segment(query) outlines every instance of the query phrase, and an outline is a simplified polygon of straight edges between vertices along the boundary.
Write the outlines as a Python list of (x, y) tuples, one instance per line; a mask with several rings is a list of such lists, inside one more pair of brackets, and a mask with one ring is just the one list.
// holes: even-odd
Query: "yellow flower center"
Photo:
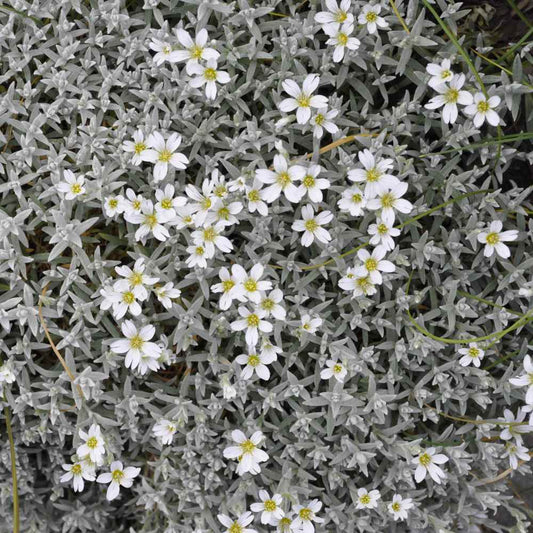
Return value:
[(377, 18), (377, 14), (375, 12), (371, 11), (369, 11), (366, 15), (366, 20), (369, 24), (370, 23), (376, 22)]
[(215, 195), (220, 198), (224, 197), (226, 195), (227, 191), (226, 187), (224, 185), (220, 185), (215, 188)]
[(159, 161), (167, 163), (169, 162), (173, 154), (172, 153), (172, 152), (165, 148), (160, 152), (159, 153)]
[(146, 144), (143, 142), (139, 142), (134, 144), (134, 151), (136, 155), (140, 155), (146, 148)]
[(307, 95), (302, 93), (296, 100), (299, 107), (305, 108), (310, 106), (310, 103), (311, 97)]
[(488, 102), (486, 101), (480, 101), (477, 105), (477, 110), (482, 113), (486, 113), (490, 108)]
[(492, 232), (493, 233), (489, 233), (486, 238), (486, 242), (490, 245), (494, 246), (495, 245), (500, 241), (498, 233)]
[(192, 59), (196, 59), (197, 60), (202, 58), (203, 52), (203, 47), (201, 47), (197, 45), (193, 45), (189, 50)]
[(347, 18), (347, 14), (346, 12), (342, 10), (338, 10), (336, 13), (335, 17), (335, 21), (339, 23), (343, 23)]
[(335, 364), (333, 368), (333, 372), (336, 374), (342, 372), (342, 365), (338, 364)]
[(275, 303), (272, 299), (268, 298), (266, 298), (261, 302), (261, 306), (264, 310), (269, 311), (273, 309), (275, 305)]
[(444, 94), (446, 103), (455, 103), (458, 101), (459, 95), (459, 91), (456, 89), (451, 88)]
[(98, 439), (95, 437), (93, 436), (89, 438), (86, 443), (89, 448), (91, 449), (95, 449), (98, 445)]
[(260, 360), (258, 356), (254, 354), (250, 354), (252, 355), (249, 355), (247, 364), (255, 368), (256, 367), (260, 364)]
[(204, 229), (203, 234), (204, 241), (208, 242), (212, 241), (216, 240), (215, 239), (218, 235), (212, 227), (211, 227)]
[(242, 533), (243, 531), (243, 529), (241, 525), (236, 522), (234, 522), (230, 527), (228, 531), (228, 533)]
[(325, 119), (325, 117), (323, 114), (319, 113), (315, 116), (315, 124), (319, 126), (321, 126), (323, 123)]
[(256, 328), (259, 326), (260, 320), (258, 316), (256, 314), (252, 313), (247, 317), (247, 321), (248, 327)]
[(425, 467), (427, 467), (430, 463), (431, 465), (431, 457), (428, 453), (424, 453), (420, 455), (419, 460), (420, 464)]
[(245, 440), (240, 446), (243, 453), (243, 454), (252, 453), (255, 449), (256, 447), (254, 443), (250, 440)]
[(71, 192), (74, 194), (80, 194), (82, 189), (82, 187), (80, 184), (76, 183), (75, 183), (71, 185)]
[(248, 192), (248, 197), (249, 201), (254, 202), (258, 202), (260, 199), (260, 194), (258, 190), (252, 190)]
[(305, 222), (305, 229), (310, 232), (314, 232), (319, 226), (317, 222), (313, 219), (310, 219)]
[(118, 200), (115, 198), (113, 198), (109, 200), (108, 205), (113, 209), (115, 209), (118, 205)]
[(309, 323), (305, 323), (302, 325), (302, 329), (307, 330), (309, 330), (311, 327)]
[(134, 210), (138, 210), (140, 209), (142, 204), (140, 200), (135, 200), (132, 202), (132, 206)]
[(359, 498), (360, 503), (364, 504), (362, 505), (366, 505), (370, 504), (371, 500), (370, 496), (367, 494), (363, 495)]
[(257, 283), (254, 279), (250, 278), (243, 284), (246, 291), (251, 292), (253, 292), (257, 290)]
[(300, 518), (304, 521), (310, 521), (313, 515), (313, 513), (311, 509), (307, 508), (303, 508), (298, 513)]
[(165, 45), (162, 50), (162, 52), (166, 55), (170, 54), (172, 50), (170, 46), (166, 45)]
[(264, 507), (265, 511), (270, 512), (272, 512), (276, 510), (277, 509), (277, 505), (275, 501), (273, 500), (265, 500), (264, 503)]
[(314, 187), (315, 183), (315, 178), (311, 175), (306, 175), (303, 180), (303, 185), (307, 188), (309, 188)]
[(365, 262), (365, 266), (368, 272), (371, 272), (376, 270), (378, 265), (378, 262), (373, 258), (368, 258)]
[(375, 168), (366, 171), (366, 178), (367, 182), (374, 182), (378, 181), (381, 175), (381, 173)]
[(202, 201), (201, 205), (203, 210), (207, 210), (208, 209), (212, 206), (212, 202), (210, 198), (206, 198)]
[(205, 252), (204, 248), (201, 246), (197, 246), (195, 250), (196, 255), (203, 256)]
[(132, 349), (139, 350), (143, 347), (144, 341), (139, 335), (134, 335), (130, 340), (130, 346)]
[(81, 465), (77, 463), (78, 464), (74, 464), (71, 469), (71, 473), (76, 476), (80, 475), (82, 473), (82, 469)]
[(348, 42), (348, 37), (347, 35), (343, 33), (339, 33), (337, 37), (338, 44), (341, 46), (346, 46), (346, 45)]
[(377, 230), (380, 235), (386, 235), (388, 231), (388, 226), (383, 223), (382, 223), (377, 226)]
[(229, 218), (230, 213), (228, 208), (227, 207), (223, 207), (218, 210), (218, 218), (221, 219), (228, 220)]
[(161, 207), (164, 209), (171, 209), (173, 205), (172, 203), (172, 199), (168, 198), (164, 198), (161, 202)]
[(393, 511), (398, 512), (401, 510), (401, 507), (399, 503), (397, 502), (393, 502), (395, 503), (392, 503), (391, 507)]
[(226, 280), (222, 282), (223, 291), (226, 293), (230, 291), (235, 285), (235, 282), (232, 280)]
[(152, 229), (159, 223), (155, 214), (148, 214), (146, 215), (145, 216), (145, 224), (149, 226), (150, 229)]
[(480, 353), (479, 349), (471, 347), (468, 351), (468, 355), (472, 358), (476, 358), (478, 357)]
[(132, 286), (137, 286), (142, 284), (143, 282), (143, 276), (141, 273), (137, 272), (133, 272), (129, 277), (129, 281)]
[(283, 189), (286, 187), (291, 183), (291, 179), (288, 173), (289, 172), (283, 172), (277, 175), (277, 182), (282, 188)]
[(128, 304), (128, 305), (132, 304), (135, 300), (135, 296), (134, 296), (133, 292), (129, 291), (124, 293), (122, 298), (124, 303)]
[(120, 483), (124, 476), (124, 472), (121, 470), (117, 469), (112, 472), (112, 480), (115, 482)]
[(360, 290), (365, 294), (369, 291), (372, 285), (368, 277), (369, 276), (365, 277), (364, 277), (357, 279), (356, 283)]
[(352, 195), (352, 202), (356, 204), (360, 203), (362, 200), (362, 195), (358, 193)]
[(396, 199), (393, 194), (389, 192), (390, 193), (385, 193), (381, 198), (381, 203), (383, 208), (392, 208)]
[(445, 80), (451, 77), (452, 75), (451, 71), (449, 70), (443, 70), (441, 73), (441, 79), (443, 79)]
[(204, 76), (207, 81), (215, 81), (217, 77), (217, 74), (215, 69), (211, 68), (206, 68), (204, 72)]

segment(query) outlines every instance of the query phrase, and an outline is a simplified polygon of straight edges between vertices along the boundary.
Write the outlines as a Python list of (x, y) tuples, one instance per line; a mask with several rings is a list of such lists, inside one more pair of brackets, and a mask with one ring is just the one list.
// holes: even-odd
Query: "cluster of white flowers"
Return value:
[(129, 488), (133, 485), (133, 479), (139, 475), (141, 469), (137, 467), (124, 467), (121, 461), (111, 461), (108, 472), (102, 473), (96, 477), (96, 469), (101, 467), (106, 463), (105, 453), (106, 455), (105, 442), (100, 427), (96, 424), (92, 424), (87, 432), (79, 429), (79, 436), (84, 442), (78, 446), (73, 464), (64, 464), (63, 469), (67, 472), (59, 479), (63, 483), (72, 481), (74, 492), (84, 491), (85, 481), (96, 481), (103, 484), (109, 484), (106, 494), (106, 498), (111, 501), (119, 495), (120, 487)]

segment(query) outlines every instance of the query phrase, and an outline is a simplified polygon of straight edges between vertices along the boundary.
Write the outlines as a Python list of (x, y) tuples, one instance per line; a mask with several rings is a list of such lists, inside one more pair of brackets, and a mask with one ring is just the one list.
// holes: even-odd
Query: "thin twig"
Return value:
[(12, 477), (12, 485), (13, 507), (13, 533), (19, 533), (20, 529), (19, 498), (18, 495), (18, 488), (16, 466), (15, 446), (13, 436), (11, 424), (11, 418), (8, 406), (7, 405), (4, 409), (7, 433), (10, 446), (11, 469)]

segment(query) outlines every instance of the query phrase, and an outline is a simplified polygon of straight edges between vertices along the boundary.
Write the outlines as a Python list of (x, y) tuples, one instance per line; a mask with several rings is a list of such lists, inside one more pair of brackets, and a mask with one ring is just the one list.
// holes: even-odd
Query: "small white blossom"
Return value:
[(430, 80), (428, 81), (428, 85), (434, 89), (438, 86), (444, 85), (452, 80), (454, 76), (454, 74), (451, 69), (451, 61), (448, 59), (444, 59), (440, 65), (436, 63), (431, 63), (426, 66), (426, 70), (431, 76)]
[(511, 384), (517, 387), (527, 387), (525, 399), (527, 405), (533, 405), (533, 362), (530, 356), (527, 354), (524, 358), (523, 363), (524, 371), (525, 373), (515, 378), (512, 378), (509, 380)]
[(357, 185), (343, 191), (341, 199), (336, 203), (341, 211), (347, 211), (352, 216), (362, 216), (367, 203), (367, 198)]
[(452, 79), (448, 84), (438, 85), (434, 88), (439, 94), (431, 99), (425, 106), (426, 109), (433, 110), (443, 107), (442, 117), (445, 124), (454, 124), (458, 116), (458, 111), (457, 104), (468, 106), (473, 103), (473, 96), (467, 91), (460, 90), (464, 84), (466, 79), (464, 74), (459, 74)]
[(125, 141), (123, 144), (123, 150), (128, 153), (132, 153), (131, 161), (133, 165), (138, 166), (144, 161), (149, 161), (149, 158), (146, 158), (146, 153), (148, 149), (148, 145), (144, 138), (144, 134), (142, 130), (137, 130), (133, 135), (133, 141)]
[(309, 247), (313, 242), (315, 238), (319, 241), (326, 244), (331, 241), (331, 236), (329, 232), (321, 226), (330, 222), (333, 218), (333, 214), (329, 211), (323, 211), (315, 215), (313, 206), (309, 204), (301, 208), (301, 212), (302, 216), (302, 220), (297, 220), (292, 224), (292, 228), (294, 231), (303, 232), (301, 239), (302, 246)]
[(407, 191), (408, 186), (407, 183), (399, 182), (387, 191), (382, 190), (378, 193), (377, 197), (369, 200), (366, 207), (371, 210), (380, 210), (380, 214), (381, 218), (385, 223), (390, 225), (394, 224), (396, 211), (405, 214), (411, 213), (413, 205), (402, 197)]
[(186, 70), (189, 75), (192, 73), (191, 69), (201, 61), (216, 61), (220, 55), (215, 49), (206, 46), (208, 39), (207, 29), (203, 28), (198, 32), (193, 40), (188, 32), (180, 28), (176, 32), (179, 43), (186, 49), (184, 50), (177, 50), (175, 56), (177, 61), (187, 61), (186, 66)]
[(252, 346), (256, 345), (259, 339), (259, 332), (268, 333), (272, 332), (273, 328), (272, 324), (264, 319), (266, 316), (265, 310), (259, 309), (252, 311), (241, 305), (238, 310), (241, 318), (231, 323), (231, 329), (235, 331), (241, 331), (246, 330), (245, 338), (247, 345)]
[(172, 309), (172, 299), (179, 298), (181, 294), (181, 290), (174, 288), (173, 282), (167, 282), (162, 286), (153, 288), (159, 302), (167, 309)]
[(366, 25), (367, 30), (369, 34), (373, 34), (379, 29), (377, 28), (383, 29), (388, 27), (388, 24), (383, 17), (379, 16), (381, 12), (381, 5), (377, 4), (373, 5), (367, 4), (363, 6), (363, 7), (358, 17), (358, 22), (362, 25)]
[(315, 16), (315, 21), (323, 26), (324, 31), (337, 27), (341, 24), (353, 24), (354, 20), (353, 14), (349, 12), (351, 5), (351, 0), (341, 0), (339, 5), (336, 0), (326, 0), (327, 11), (318, 12)]
[(159, 132), (154, 132), (147, 139), (148, 148), (143, 154), (144, 160), (155, 164), (154, 169), (154, 180), (156, 183), (162, 180), (166, 177), (170, 165), (179, 170), (185, 169), (189, 162), (188, 158), (184, 155), (176, 151), (181, 143), (181, 136), (176, 133), (172, 133), (166, 141)]
[(294, 181), (303, 179), (305, 172), (305, 168), (298, 165), (289, 166), (288, 162), (285, 156), (278, 154), (274, 157), (273, 166), (274, 170), (264, 169), (257, 169), (255, 175), (260, 182), (270, 185), (263, 191), (263, 197), (266, 202), (271, 203), (281, 196), (282, 192), (290, 202), (296, 203), (300, 201), (302, 194), (299, 188), (295, 185)]
[(522, 409), (518, 411), (516, 418), (509, 409), (504, 409), (504, 418), (500, 420), (507, 423), (500, 434), (500, 438), (505, 441), (515, 439), (516, 444), (522, 444), (524, 434), (529, 433), (533, 431), (533, 427), (524, 422), (527, 413)]
[(340, 28), (338, 27), (329, 26), (323, 30), (331, 37), (326, 43), (327, 44), (335, 47), (333, 55), (333, 61), (338, 62), (342, 61), (344, 57), (346, 49), (351, 50), (357, 50), (360, 45), (359, 39), (350, 36), (352, 35), (354, 28), (353, 23), (344, 23)]
[(332, 120), (340, 113), (335, 109), (327, 110), (327, 107), (322, 109), (318, 109), (311, 117), (310, 122), (313, 126), (313, 136), (318, 139), (322, 139), (325, 130), (333, 135), (339, 131), (338, 127)]
[(105, 453), (104, 441), (102, 436), (100, 427), (96, 424), (93, 423), (90, 427), (88, 432), (79, 429), (79, 436), (84, 442), (77, 449), (76, 453), (78, 457), (83, 457), (88, 455), (93, 462), (99, 464)]
[(155, 210), (153, 203), (149, 200), (144, 200), (142, 206), (140, 213), (129, 215), (129, 221), (140, 226), (135, 233), (135, 239), (138, 241), (143, 241), (151, 234), (158, 240), (164, 242), (170, 238), (170, 234), (164, 224), (168, 222), (170, 214)]
[(83, 176), (76, 177), (73, 172), (68, 169), (64, 171), (64, 182), (59, 183), (56, 187), (59, 192), (65, 194), (65, 200), (72, 200), (86, 192), (85, 185), (85, 180)]
[(474, 101), (472, 104), (465, 107), (464, 112), (467, 116), (473, 117), (474, 126), (477, 128), (481, 127), (486, 120), (491, 126), (497, 126), (500, 122), (500, 118), (498, 114), (494, 109), (497, 108), (501, 101), (500, 96), (493, 96), (487, 99), (487, 97), (482, 93), (479, 92), (473, 95)]
[(365, 184), (364, 192), (367, 199), (375, 198), (378, 194), (386, 192), (401, 182), (395, 177), (387, 172), (393, 167), (393, 163), (391, 159), (380, 159), (376, 160), (375, 156), (368, 149), (358, 152), (358, 159), (365, 169), (353, 169), (348, 172), (348, 179), (356, 182)]
[[(272, 289), (272, 282), (267, 280), (262, 280), (264, 272), (264, 266), (260, 264), (255, 264), (248, 274), (241, 265), (236, 264), (232, 266), (232, 274), (235, 281), (243, 287), (244, 291), (244, 296), (250, 301), (257, 305), (260, 303), (263, 291), (264, 292)], [(264, 316), (267, 316), (266, 311)]]
[(241, 365), (245, 365), (241, 373), (241, 377), (245, 380), (252, 378), (254, 371), (261, 380), (268, 380), (270, 377), (270, 371), (267, 365), (271, 364), (276, 358), (262, 353), (258, 354), (255, 352), (255, 348), (251, 347), (250, 346), (249, 353), (240, 355), (236, 358), (236, 362)]
[(318, 75), (314, 74), (309, 74), (305, 79), (301, 88), (294, 80), (286, 80), (282, 82), (283, 89), (291, 97), (281, 101), (278, 107), (283, 112), (290, 112), (296, 110), (296, 116), (298, 124), (306, 124), (311, 119), (311, 108), (324, 108), (328, 102), (328, 98), (324, 96), (311, 94), (318, 88), (320, 79)]
[(519, 460), (524, 462), (530, 461), (531, 457), (528, 452), (528, 449), (520, 443), (505, 442), (505, 452), (502, 458), (508, 457), (509, 459), (510, 467), (513, 469), (517, 469), (519, 465)]
[(357, 500), (356, 509), (363, 509), (365, 508), (370, 509), (375, 509), (378, 505), (378, 501), (381, 497), (381, 496), (378, 490), (373, 490), (369, 491), (364, 488), (359, 488), (357, 491)]
[(357, 255), (362, 264), (357, 274), (364, 276), (364, 275), (368, 275), (372, 283), (378, 285), (382, 283), (382, 276), (381, 272), (390, 273), (395, 272), (396, 268), (392, 262), (383, 259), (386, 254), (386, 248), (379, 246), (373, 250), (371, 255), (366, 249), (362, 249), (357, 252)]
[(394, 249), (395, 245), (393, 238), (400, 235), (400, 229), (396, 228), (380, 219), (378, 219), (375, 224), (370, 224), (367, 230), (369, 235), (371, 235), (369, 242), (370, 245), (377, 246), (382, 246), (385, 250), (389, 251)]
[(305, 314), (301, 316), (301, 324), (300, 328), (305, 332), (313, 334), (317, 331), (320, 326), (322, 325), (323, 321), (320, 317), (316, 317), (312, 318), (309, 314)]
[(244, 287), (241, 281), (245, 278), (246, 274), (243, 277), (239, 265), (232, 265), (232, 274), (226, 267), (222, 267), (219, 271), (219, 275), (221, 282), (211, 286), (211, 290), (215, 293), (222, 293), (219, 302), (219, 306), (221, 310), (228, 310), (233, 300), (235, 299), (241, 302), (246, 302), (247, 298)]
[(154, 435), (159, 439), (163, 445), (168, 445), (172, 443), (175, 434), (177, 430), (177, 424), (174, 422), (166, 419), (162, 419), (154, 425), (153, 430)]
[(173, 63), (177, 62), (179, 57), (177, 51), (173, 49), (172, 45), (169, 43), (158, 39), (154, 39), (149, 43), (149, 48), (156, 53), (153, 58), (156, 65), (159, 66), (166, 61)]
[(339, 281), (339, 286), (344, 290), (353, 292), (353, 297), (366, 296), (373, 296), (377, 291), (375, 286), (366, 270), (364, 271), (360, 268), (348, 268), (346, 274)]
[(284, 512), (281, 508), (282, 500), (282, 496), (279, 494), (274, 494), (271, 498), (268, 492), (264, 490), (260, 490), (259, 493), (260, 502), (254, 503), (250, 507), (253, 512), (257, 513), (261, 512), (261, 523), (264, 524), (274, 525), (284, 516)]
[(429, 448), (423, 452), (416, 458), (412, 460), (413, 464), (417, 465), (415, 472), (415, 479), (417, 483), (423, 481), (428, 473), (433, 480), (439, 485), (446, 477), (445, 472), (438, 465), (446, 463), (449, 459), (444, 455), (435, 453), (435, 448)]
[(318, 176), (323, 169), (318, 165), (310, 165), (308, 168), (303, 170), (303, 177), (301, 178), (302, 182), (299, 187), (299, 191), (302, 199), (307, 194), (310, 200), (315, 203), (322, 202), (323, 198), (323, 194), (322, 191), (330, 187), (330, 182), (326, 178), (318, 178)]
[(258, 447), (263, 439), (263, 435), (261, 431), (255, 431), (249, 439), (241, 430), (234, 430), (231, 434), (232, 439), (236, 445), (225, 448), (223, 454), (225, 458), (232, 459), (238, 459), (239, 463), (237, 469), (238, 475), (242, 475), (248, 472), (254, 475), (260, 473), (261, 469), (259, 463), (268, 461), (269, 457), (267, 453), (259, 449)]
[(159, 278), (146, 275), (145, 271), (146, 267), (144, 262), (144, 258), (137, 259), (132, 269), (129, 267), (124, 265), (115, 267), (115, 271), (127, 281), (131, 290), (133, 291), (136, 297), (142, 300), (146, 300), (149, 296), (145, 286), (151, 286), (158, 282)]
[(104, 208), (106, 215), (112, 218), (117, 214), (123, 213), (125, 208), (124, 202), (124, 198), (120, 195), (116, 196), (109, 196), (105, 198), (104, 204)]
[(246, 527), (253, 521), (253, 514), (248, 511), (239, 516), (238, 520), (233, 520), (228, 516), (220, 513), (217, 517), (218, 519), (226, 529), (223, 533), (256, 533), (258, 532), (254, 529)]
[(295, 512), (296, 516), (293, 522), (295, 530), (304, 533), (313, 533), (315, 530), (314, 523), (323, 523), (324, 519), (317, 516), (316, 515), (322, 507), (322, 502), (316, 499), (314, 499), (304, 505), (295, 505), (292, 510)]
[(347, 370), (341, 362), (333, 360), (327, 360), (326, 363), (326, 368), (321, 371), (320, 374), (321, 379), (328, 380), (333, 376), (338, 382), (343, 383), (345, 378), (347, 374)]
[(459, 361), (460, 366), (468, 366), (471, 364), (479, 368), (481, 361), (486, 353), (482, 349), (478, 347), (476, 343), (470, 343), (468, 348), (461, 348), (457, 352), (463, 356)]
[(501, 221), (497, 220), (491, 222), (488, 231), (480, 232), (477, 237), (478, 242), (485, 244), (484, 253), (484, 257), (491, 257), (495, 251), (501, 257), (505, 259), (510, 257), (510, 249), (503, 242), (515, 241), (518, 237), (518, 230), (512, 230), (502, 231), (503, 225)]
[(283, 292), (279, 289), (276, 288), (267, 295), (266, 293), (262, 295), (258, 307), (266, 312), (266, 317), (272, 316), (278, 320), (285, 320), (286, 316), (286, 311), (284, 307), (280, 305), (283, 300)]
[(215, 100), (217, 93), (217, 84), (225, 84), (230, 83), (231, 79), (228, 73), (224, 71), (218, 70), (216, 60), (208, 60), (206, 65), (192, 64), (188, 70), (190, 75), (196, 76), (190, 80), (189, 85), (194, 88), (199, 88), (205, 86), (205, 92), (207, 100)]
[(213, 256), (215, 252), (215, 248), (224, 253), (229, 253), (233, 248), (231, 241), (226, 237), (224, 237), (221, 233), (224, 229), (224, 224), (218, 223), (213, 226), (206, 226), (191, 233), (191, 236), (195, 245), (202, 246), (209, 257)]
[(60, 481), (62, 484), (72, 480), (74, 492), (82, 492), (84, 489), (84, 480), (91, 481), (95, 481), (95, 473), (93, 468), (89, 467), (86, 463), (78, 462), (71, 464), (63, 464), (62, 468), (67, 472), (61, 476)]
[(400, 494), (395, 494), (391, 502), (387, 506), (389, 513), (392, 514), (394, 521), (402, 520), (406, 520), (408, 517), (408, 510), (412, 508), (414, 505), (411, 498), (403, 498)]
[(131, 487), (133, 483), (133, 479), (139, 475), (141, 469), (137, 467), (128, 467), (124, 468), (122, 462), (118, 461), (113, 461), (110, 466), (110, 472), (106, 473), (100, 474), (96, 480), (99, 483), (109, 484), (106, 495), (107, 500), (111, 501), (115, 499), (119, 494), (121, 486), (127, 488)]

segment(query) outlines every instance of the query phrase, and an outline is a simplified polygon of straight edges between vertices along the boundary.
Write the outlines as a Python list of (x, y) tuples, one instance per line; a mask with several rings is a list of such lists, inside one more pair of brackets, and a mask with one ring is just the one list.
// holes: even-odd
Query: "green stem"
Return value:
[(518, 7), (514, 1), (515, 0), (506, 0), (507, 2), (519, 17), (528, 27), (528, 28), (533, 29), (533, 24), (522, 12)]
[(20, 521), (19, 506), (18, 489), (16, 467), (16, 462), (15, 447), (11, 424), (11, 418), (8, 406), (4, 408), (5, 419), (9, 443), (10, 443), (11, 471), (12, 475), (13, 507), (13, 533), (19, 533), (20, 529)]
[(533, 27), (531, 27), (527, 33), (514, 45), (502, 56), (501, 56), (499, 60), (503, 62), (503, 61), (507, 60), (509, 56), (513, 55), (516, 50), (522, 46), (533, 33)]
[(517, 351), (512, 352), (503, 357), (502, 357), (490, 364), (483, 368), (486, 371), (488, 371), (495, 367), (499, 364), (506, 361), (519, 354), (521, 350), (517, 350)]

